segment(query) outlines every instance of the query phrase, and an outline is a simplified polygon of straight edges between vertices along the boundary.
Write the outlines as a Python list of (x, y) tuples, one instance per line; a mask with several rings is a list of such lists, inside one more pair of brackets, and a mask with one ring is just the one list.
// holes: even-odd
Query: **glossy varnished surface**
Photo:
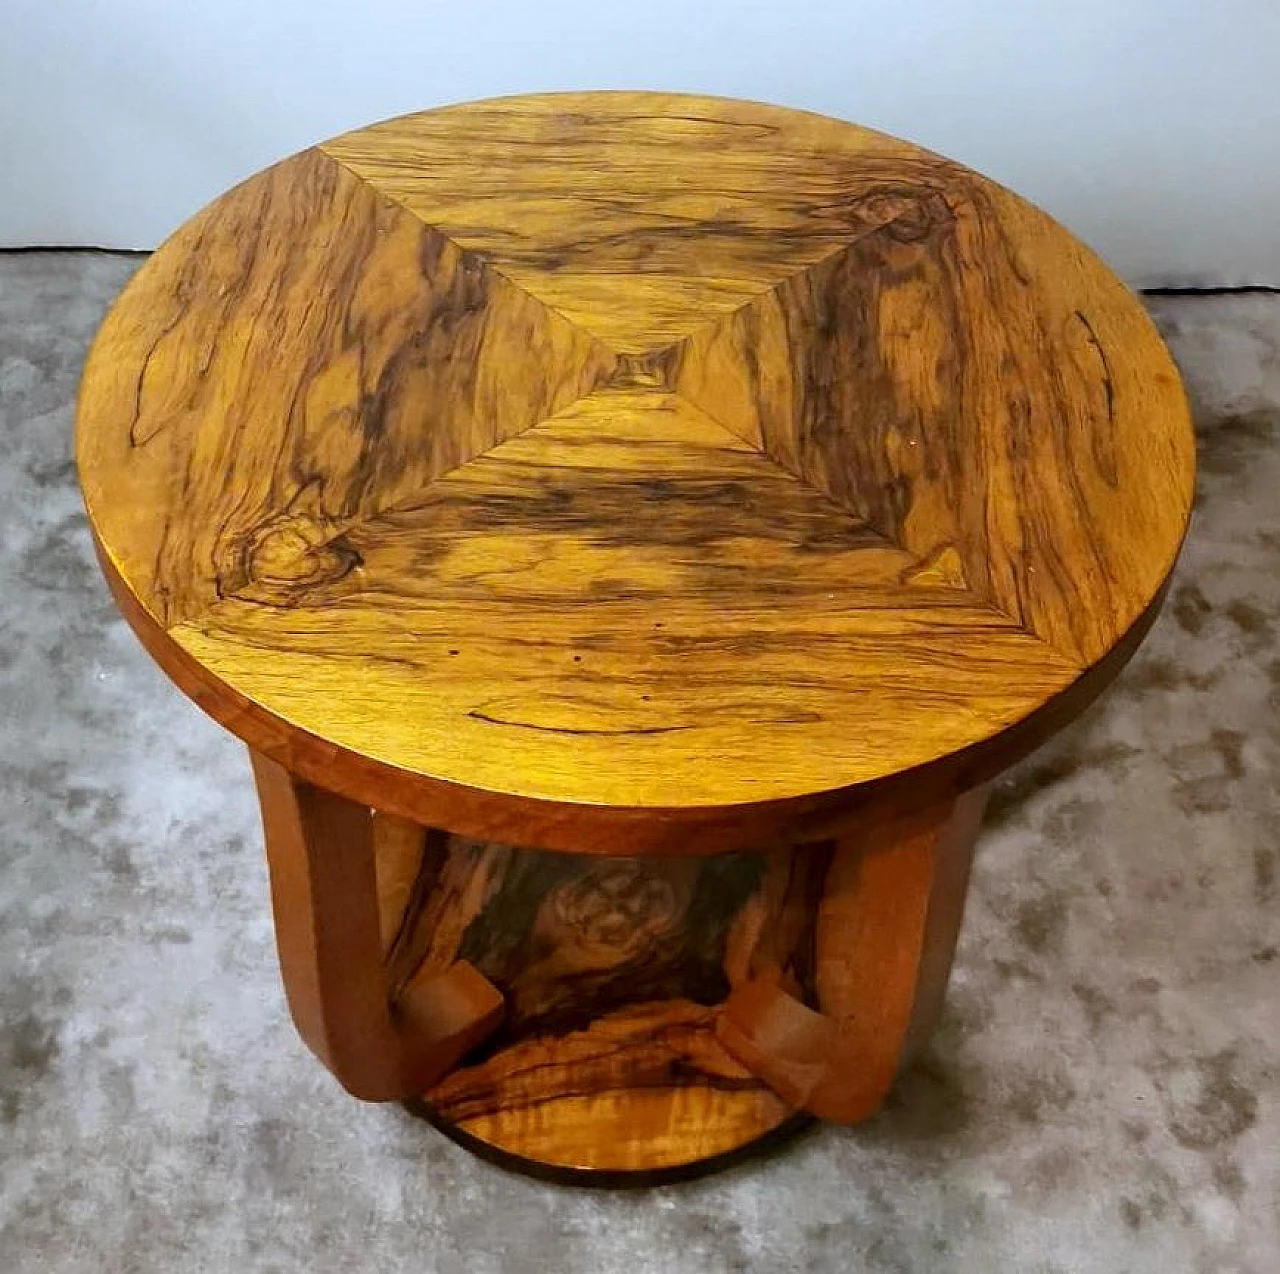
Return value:
[(877, 156), (899, 161), (910, 149), (887, 137), (817, 117), (754, 104), (654, 94), (552, 95), (481, 102), (391, 121), (334, 139), (320, 148), (389, 197), (489, 261), (501, 272), (619, 352), (642, 355), (673, 344), (894, 217), (894, 199), (866, 199), (893, 170), (875, 170)]
[(805, 988), (812, 993), (813, 908), (821, 889), (826, 857), (821, 853), (738, 854), (701, 859), (600, 859), (513, 849), (452, 838), (432, 891), (411, 919), (412, 949), (424, 978), (468, 960), (504, 994), (504, 1023), (475, 1053), (425, 1094), (434, 1120), (500, 1152), (562, 1169), (629, 1172), (669, 1170), (738, 1149), (793, 1119), (797, 1111), (725, 1050), (715, 1035), (719, 1005), (765, 949), (782, 948), (777, 958), (796, 963)]
[[(1028, 697), (1047, 694), (1071, 677), (1071, 667), (978, 599), (918, 571), (916, 561), (671, 394), (602, 391), (446, 476), (414, 505), (367, 521), (299, 565), (297, 576), (263, 578), (171, 632), (204, 663), (228, 670), (242, 689), (299, 722), (313, 720), (317, 705), (342, 703), (345, 722), (363, 732), (365, 751), (428, 769), (446, 742), (450, 777), (501, 790), (517, 754), (524, 789), (582, 801), (599, 799), (599, 757), (624, 768), (630, 800), (655, 805), (749, 799), (784, 782), (801, 791), (827, 785), (831, 756), (843, 755), (853, 777), (873, 775), (887, 751), (914, 765), (968, 742), (975, 724), (993, 732), (1017, 717)], [(381, 693), (371, 699), (350, 694), (351, 651), (376, 669)], [(779, 743), (801, 734), (806, 746), (779, 754)], [(387, 721), (387, 703), (395, 702), (402, 729)], [(285, 665), (270, 653), (286, 646), (293, 656)]]
[(113, 584), (155, 654), (205, 706), (280, 760), (320, 769), (340, 791), (427, 817), (414, 785), (466, 799), (465, 829), (496, 832), (508, 799), (555, 811), (558, 844), (571, 845), (575, 809), (598, 835), (601, 808), (653, 809), (674, 820), (740, 804), (797, 801), (968, 758), (967, 782), (1009, 761), (1016, 726), (1052, 702), (1055, 724), (1115, 674), (1111, 651), (1144, 623), (1177, 553), (1189, 506), (1194, 458), (1184, 403), (1171, 363), (1138, 305), (1089, 253), (1034, 209), (958, 165), (849, 125), (761, 106), (659, 95), (618, 94), (515, 99), (411, 116), (337, 139), (256, 177), (193, 220), (141, 271), (104, 326), (87, 368), (80, 411), (80, 467), (91, 516)]

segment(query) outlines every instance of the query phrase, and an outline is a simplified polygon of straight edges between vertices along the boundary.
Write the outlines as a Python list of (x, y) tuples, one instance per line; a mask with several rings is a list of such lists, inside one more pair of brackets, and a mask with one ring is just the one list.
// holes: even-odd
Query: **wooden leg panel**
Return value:
[(784, 987), (778, 970), (764, 969), (732, 991), (717, 1022), (717, 1033), (726, 1050), (785, 1099), (822, 1118), (841, 1123), (855, 1123), (875, 1112), (886, 1096), (909, 1048), (920, 1040), (940, 1006), (961, 917), (969, 863), (986, 793), (968, 793), (944, 809), (877, 825), (836, 844), (817, 917), (815, 975), (817, 1009), (809, 1007)]
[[(293, 1019), (305, 1042), (354, 1096), (369, 1100), (389, 1100), (418, 1093), (441, 1078), (465, 1053), (495, 1028), (502, 1016), (502, 995), (471, 966), (461, 962), (420, 981), (411, 977), (393, 1007), (385, 956), (396, 944), (395, 924), (389, 916), (396, 899), (407, 897), (412, 885), (405, 863), (413, 851), (413, 830), (407, 826), (377, 825), (370, 809), (303, 782), (273, 760), (253, 753), (253, 766), (261, 804), (271, 881), (276, 936), (286, 994)], [(396, 851), (391, 873), (379, 885), (374, 834)]]

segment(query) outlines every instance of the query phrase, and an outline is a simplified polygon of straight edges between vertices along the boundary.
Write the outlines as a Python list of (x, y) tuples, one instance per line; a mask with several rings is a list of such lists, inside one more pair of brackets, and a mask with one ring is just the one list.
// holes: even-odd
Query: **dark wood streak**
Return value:
[[(424, 900), (422, 928), (457, 906), (446, 900), (468, 893), (482, 902), (430, 945), (421, 964), (426, 972), (465, 959), (502, 991), (506, 1005), (505, 1023), (470, 1060), (427, 1095), (441, 1117), (462, 1122), (486, 1115), (510, 1115), (570, 1098), (656, 1087), (748, 1091), (759, 1085), (721, 1052), (712, 1037), (710, 1013), (745, 970), (743, 943), (767, 945), (771, 958), (789, 962), (802, 995), (812, 996), (812, 918), (797, 908), (797, 889), (808, 898), (815, 875), (808, 865), (798, 871), (785, 853), (769, 859), (746, 853), (705, 859), (584, 859), (580, 856), (515, 851), (458, 841), (439, 877), (446, 899)], [(788, 882), (782, 893), (766, 889), (766, 862)], [(749, 908), (758, 912), (747, 938), (734, 930)]]
[(1118, 484), (1118, 470), (1114, 439), (1109, 431), (1115, 422), (1115, 393), (1108, 356), (1104, 347), (1098, 338), (1087, 316), (1083, 311), (1077, 310), (1075, 316), (1084, 328), (1090, 345), (1101, 366), (1102, 380), (1108, 429), (1095, 428), (1091, 434), (1093, 461), (1098, 470), (1113, 487)]
[(589, 860), (575, 855), (551, 855), (527, 851), (512, 856), (499, 888), (464, 933), (455, 957), (470, 961), (504, 991), (509, 1011), (502, 1032), (492, 1040), (495, 1049), (528, 1035), (555, 1035), (586, 1029), (595, 1018), (624, 1005), (683, 999), (710, 1006), (720, 1002), (729, 990), (722, 964), (727, 930), (732, 919), (759, 885), (762, 866), (757, 856), (738, 855), (697, 860)]
[(1074, 314), (1086, 330), (1090, 343), (1102, 365), (1102, 381), (1105, 391), (1108, 423), (1113, 423), (1115, 414), (1114, 401), (1114, 390), (1107, 355), (1088, 318), (1082, 311), (1078, 310)]
[[(535, 1038), (505, 1050), (501, 1067), (477, 1065), (458, 1069), (425, 1095), (436, 1116), (464, 1127), (488, 1117), (516, 1125), (541, 1108), (555, 1109), (568, 1099), (604, 1097), (645, 1091), (698, 1090), (708, 1092), (769, 1094), (766, 1086), (725, 1055), (713, 1036), (714, 1011), (700, 1006), (675, 1002), (620, 1012), (597, 1021), (596, 1029), (568, 1038), (560, 1055)], [(788, 1115), (787, 1108), (778, 1103), (775, 1123)]]
[(633, 726), (609, 728), (597, 728), (562, 726), (554, 726), (521, 719), (518, 713), (505, 711), (502, 715), (495, 714), (493, 705), (483, 706), (468, 711), (469, 718), (496, 726), (513, 727), (573, 736), (614, 736), (618, 737), (666, 734), (696, 728), (692, 725), (646, 726)]

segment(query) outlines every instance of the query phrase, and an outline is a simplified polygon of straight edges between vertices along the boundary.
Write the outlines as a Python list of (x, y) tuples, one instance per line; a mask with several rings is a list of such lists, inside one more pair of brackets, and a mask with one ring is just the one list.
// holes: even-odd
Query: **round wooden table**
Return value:
[(1188, 521), (1194, 478), (1193, 436), (1176, 371), (1141, 306), (1093, 255), (1041, 212), (959, 164), (854, 125), (763, 105), (657, 93), (515, 97), (431, 111), (362, 129), (293, 156), (232, 190), (186, 224), (140, 269), (102, 325), (85, 370), (79, 409), (78, 466), (103, 569), (123, 613), (169, 677), (250, 747), (261, 799), (284, 984), (297, 1029), (346, 1088), (363, 1099), (415, 1098), (464, 1142), (546, 1168), (615, 1173), (703, 1167), (805, 1114), (852, 1123), (872, 1113), (940, 1011), (986, 782), (1079, 712), (1117, 674), (1154, 618)]

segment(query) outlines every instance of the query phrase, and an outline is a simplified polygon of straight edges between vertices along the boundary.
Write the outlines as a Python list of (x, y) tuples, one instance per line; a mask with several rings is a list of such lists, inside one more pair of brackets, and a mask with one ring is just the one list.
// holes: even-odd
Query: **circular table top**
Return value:
[(90, 519), (117, 599), (158, 660), (205, 708), (252, 744), (352, 797), (489, 833), (527, 820), (544, 844), (644, 817), (675, 828), (864, 793), (904, 775), (985, 778), (1072, 714), (1113, 676), (1151, 618), (1185, 532), (1193, 492), (1194, 444), (1177, 372), (1141, 306), (1088, 250), (1036, 208), (957, 163), (852, 124), (762, 105), (668, 94), (609, 93), (508, 98), (416, 114), (353, 132), (289, 158), (232, 190), (180, 228), (134, 277), (103, 324), (86, 366), (79, 408), (78, 461)]

